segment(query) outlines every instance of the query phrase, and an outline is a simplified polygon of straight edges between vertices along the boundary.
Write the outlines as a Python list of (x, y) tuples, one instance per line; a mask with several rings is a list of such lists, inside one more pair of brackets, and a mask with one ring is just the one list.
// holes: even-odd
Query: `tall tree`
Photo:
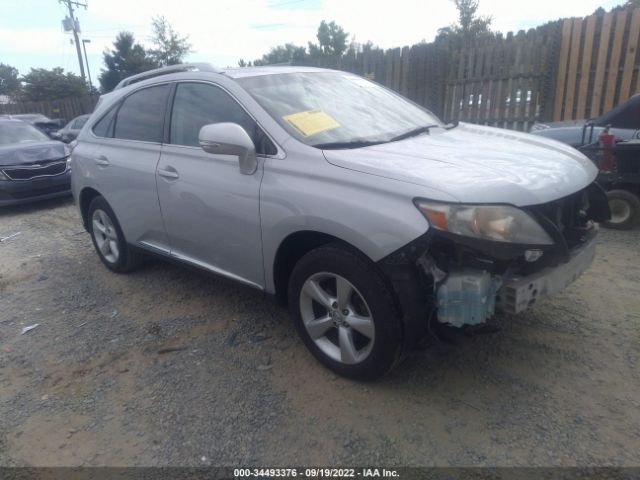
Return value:
[(312, 57), (327, 57), (340, 58), (347, 49), (347, 45), (348, 33), (333, 21), (328, 23), (323, 20), (320, 25), (317, 32), (318, 44), (309, 43), (309, 52)]
[(0, 95), (6, 95), (10, 97), (16, 96), (19, 92), (21, 88), (21, 84), (19, 78), (19, 73), (16, 68), (4, 63), (0, 63)]
[(81, 77), (70, 72), (65, 73), (62, 67), (56, 67), (50, 70), (42, 68), (32, 68), (30, 72), (22, 77), (23, 86), (21, 98), (28, 101), (37, 101), (50, 100), (87, 95), (87, 86)]
[(192, 51), (192, 46), (188, 41), (188, 36), (181, 37), (171, 26), (164, 16), (161, 16), (152, 18), (152, 26), (153, 34), (151, 38), (154, 48), (149, 50), (149, 54), (159, 66), (164, 66), (182, 63), (184, 57)]
[(303, 64), (306, 56), (306, 51), (304, 47), (299, 46), (289, 43), (277, 46), (272, 48), (267, 54), (263, 55), (260, 59), (257, 59), (252, 63), (256, 66), (279, 64)]
[(480, 38), (492, 35), (491, 28), (492, 16), (479, 16), (477, 13), (479, 5), (479, 0), (452, 0), (456, 6), (458, 13), (458, 23), (439, 29), (436, 40), (452, 37), (460, 41), (465, 45), (470, 45), (476, 40)]
[(129, 32), (120, 32), (117, 36), (112, 50), (103, 52), (103, 58), (106, 69), (101, 70), (99, 80), (101, 87), (101, 91), (104, 93), (111, 91), (121, 80), (129, 76), (143, 72), (158, 67), (154, 59), (150, 57), (142, 45), (136, 43), (133, 34)]

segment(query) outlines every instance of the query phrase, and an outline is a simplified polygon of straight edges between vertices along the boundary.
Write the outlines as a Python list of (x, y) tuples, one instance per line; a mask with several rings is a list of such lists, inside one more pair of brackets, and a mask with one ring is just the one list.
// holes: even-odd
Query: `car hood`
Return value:
[(545, 203), (571, 194), (593, 182), (598, 171), (591, 161), (573, 148), (552, 140), (502, 129), (464, 124), (455, 128), (422, 135), (404, 140), (362, 148), (345, 150), (323, 150), (326, 160), (336, 166), (427, 187), (432, 191), (442, 191), (464, 203), (504, 203), (521, 206)]
[(69, 149), (64, 143), (57, 141), (44, 141), (31, 143), (4, 145), (0, 145), (0, 166), (19, 165), (28, 164), (59, 159), (61, 159), (69, 155)]

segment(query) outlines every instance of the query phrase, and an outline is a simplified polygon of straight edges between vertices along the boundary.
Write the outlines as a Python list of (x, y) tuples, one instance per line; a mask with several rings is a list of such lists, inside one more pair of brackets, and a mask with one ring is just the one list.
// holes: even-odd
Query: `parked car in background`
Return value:
[(201, 268), (271, 294), (287, 305), (304, 344), (321, 363), (343, 376), (368, 380), (388, 372), (402, 356), (439, 323), (461, 328), (481, 325), (498, 309), (515, 315), (547, 296), (560, 292), (590, 266), (595, 254), (597, 221), (608, 218), (607, 198), (595, 181), (597, 170), (591, 161), (571, 147), (526, 134), (467, 124), (446, 127), (435, 115), (382, 86), (350, 73), (303, 67), (258, 67), (220, 70), (208, 65), (178, 65), (130, 77), (105, 96), (81, 133), (72, 154), (72, 188), (84, 224), (104, 265), (114, 272), (128, 272), (140, 265), (141, 252), (148, 252)]
[(18, 114), (4, 115), (3, 118), (7, 118), (20, 120), (30, 124), (37, 128), (47, 135), (50, 138), (57, 139), (56, 133), (64, 126), (64, 119), (51, 119), (42, 114), (33, 113), (35, 114)]
[(63, 128), (59, 130), (55, 136), (58, 139), (66, 143), (69, 143), (76, 139), (80, 131), (90, 117), (90, 114), (85, 114), (77, 117), (72, 120)]
[(598, 183), (606, 189), (612, 217), (603, 224), (609, 228), (622, 229), (631, 229), (640, 225), (640, 94), (636, 94), (624, 103), (595, 119), (534, 125), (531, 131), (532, 134), (558, 140), (577, 148), (590, 158), (599, 167)]
[(593, 126), (593, 137), (597, 139), (607, 126), (610, 126), (610, 131), (618, 141), (626, 141), (634, 139), (640, 139), (640, 92), (613, 109), (594, 119), (543, 123), (537, 123), (532, 126), (530, 133), (559, 141), (578, 148), (588, 142), (589, 138), (583, 136), (584, 125)]
[(0, 118), (0, 207), (20, 203), (57, 197), (70, 194), (70, 169), (68, 161), (70, 150), (68, 146), (59, 141), (52, 140), (39, 130), (28, 123), (14, 119)]

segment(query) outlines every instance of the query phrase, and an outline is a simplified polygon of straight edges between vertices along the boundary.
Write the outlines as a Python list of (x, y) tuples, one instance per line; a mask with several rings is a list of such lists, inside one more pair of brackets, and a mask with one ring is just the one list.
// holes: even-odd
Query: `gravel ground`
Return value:
[[(22, 232), (0, 244), (0, 466), (113, 465), (256, 465), (521, 466), (640, 466), (640, 256), (637, 232), (602, 231), (597, 259), (591, 269), (563, 294), (518, 317), (498, 316), (491, 322), (499, 328), (498, 333), (458, 338), (454, 344), (437, 344), (411, 355), (394, 372), (375, 384), (362, 384), (339, 378), (319, 365), (298, 341), (286, 311), (254, 291), (183, 267), (154, 260), (133, 275), (116, 275), (103, 268), (70, 200), (0, 210), (0, 237)], [(23, 327), (38, 323), (38, 327), (22, 335)]]

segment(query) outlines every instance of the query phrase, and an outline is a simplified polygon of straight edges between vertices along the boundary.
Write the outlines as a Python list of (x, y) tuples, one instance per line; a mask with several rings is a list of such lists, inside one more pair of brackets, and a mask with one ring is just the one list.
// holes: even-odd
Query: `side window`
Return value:
[(84, 126), (87, 121), (89, 117), (86, 117), (75, 120), (75, 121), (72, 128), (75, 129), (80, 129)]
[(117, 109), (117, 105), (115, 105), (94, 125), (92, 130), (95, 135), (99, 137), (112, 137), (112, 132), (113, 122)]
[(114, 138), (125, 139), (162, 143), (163, 136), (164, 115), (167, 97), (170, 86), (166, 84), (143, 89), (128, 96), (124, 101), (117, 114), (115, 121)]
[(170, 143), (179, 145), (198, 146), (198, 135), (202, 126), (213, 123), (226, 122), (233, 122), (242, 126), (253, 140), (258, 154), (276, 154), (276, 148), (253, 120), (233, 98), (220, 88), (210, 85), (199, 83), (179, 83), (177, 87), (171, 116), (170, 137)]

